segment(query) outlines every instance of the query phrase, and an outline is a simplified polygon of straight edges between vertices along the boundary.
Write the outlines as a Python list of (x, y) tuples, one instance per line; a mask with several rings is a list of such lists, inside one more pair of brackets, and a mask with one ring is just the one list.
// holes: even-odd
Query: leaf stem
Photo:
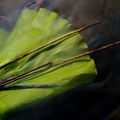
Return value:
[(0, 66), (0, 69), (2, 69), (11, 64), (29, 55), (38, 51), (42, 49), (44, 49), (48, 47), (57, 42), (64, 41), (64, 38), (69, 37), (71, 35), (73, 35), (77, 33), (85, 30), (92, 27), (101, 23), (101, 21), (100, 21), (90, 24), (87, 26), (81, 28), (67, 33), (53, 40), (52, 40), (49, 42), (31, 51), (27, 53), (22, 56), (21, 56), (14, 60), (9, 62), (2, 66)]
[(30, 2), (25, 6), (26, 7), (24, 8), (29, 7), (35, 4), (37, 2), (34, 0)]
[[(36, 71), (40, 69), (42, 71), (40, 72), (47, 70), (51, 65), (51, 63), (47, 63), (47, 64), (40, 66), (34, 69), (19, 75), (13, 77), (7, 78), (9, 79), (0, 80), (0, 87), (4, 86), (11, 83), (18, 81), (20, 79), (27, 77), (35, 73), (35, 70)], [(34, 73), (33, 73), (33, 72), (34, 72)]]
[(73, 61), (78, 59), (84, 56), (96, 53), (97, 52), (110, 48), (116, 45), (119, 45), (120, 43), (120, 41), (119, 41), (112, 43), (101, 47), (96, 49), (85, 52), (78, 55), (74, 57), (60, 62), (54, 63), (51, 62), (49, 63), (38, 67), (25, 73), (19, 75), (6, 80), (1, 80), (0, 83), (0, 87), (4, 86), (11, 83), (15, 82), (21, 79), (32, 75), (39, 72), (39, 73), (42, 72), (43, 72), (50, 69), (51, 68), (61, 65), (67, 64), (73, 62)]
[(35, 84), (33, 85), (16, 85), (6, 86), (0, 87), (0, 91), (12, 90), (16, 90), (29, 89), (40, 89), (38, 88), (45, 89), (58, 87), (61, 85), (53, 84)]
[(9, 19), (5, 16), (0, 16), (0, 20), (7, 20)]

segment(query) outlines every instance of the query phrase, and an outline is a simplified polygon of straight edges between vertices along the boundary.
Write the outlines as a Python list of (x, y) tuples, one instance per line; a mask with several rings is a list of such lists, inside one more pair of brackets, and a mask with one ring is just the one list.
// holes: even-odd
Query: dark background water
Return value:
[[(9, 116), (8, 120), (65, 120), (69, 119), (76, 120), (120, 120), (120, 73), (119, 75), (120, 67), (120, 44), (111, 48), (92, 55), (91, 56), (95, 61), (98, 71), (98, 75), (93, 84), (80, 86), (62, 95), (60, 95), (48, 101), (45, 101), (44, 103), (19, 112), (20, 113), (15, 113)], [(48, 9), (53, 10), (59, 13), (63, 17), (69, 20), (70, 23), (76, 28), (86, 25), (90, 23), (98, 20), (102, 20), (103, 24), (97, 26), (86, 31), (82, 33), (86, 38), (87, 43), (90, 49), (94, 49), (112, 42), (119, 41), (120, 39), (120, 0), (46, 0), (42, 6)], [(0, 22), (0, 25), (10, 30), (12, 29), (19, 14), (24, 5), (26, 5), (28, 1), (20, 0), (0, 0), (0, 14), (10, 16), (11, 21), (7, 23)]]

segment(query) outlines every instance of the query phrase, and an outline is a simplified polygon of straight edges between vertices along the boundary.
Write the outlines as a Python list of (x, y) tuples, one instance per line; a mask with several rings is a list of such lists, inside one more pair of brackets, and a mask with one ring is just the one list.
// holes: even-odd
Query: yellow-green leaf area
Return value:
[[(17, 90), (5, 91), (0, 91), (0, 118), (14, 111), (21, 110), (32, 105), (39, 103), (45, 100), (55, 96), (63, 93), (73, 88), (82, 84), (87, 84), (91, 83), (94, 79), (97, 73), (95, 65), (93, 60), (87, 55), (74, 60), (65, 64), (61, 64), (46, 70), (42, 72), (38, 72), (36, 73), (21, 79), (17, 82), (10, 85), (21, 85), (44, 84), (56, 84), (59, 86), (54, 88), (28, 89)], [(32, 10), (24, 9), (13, 31), (6, 41), (0, 53), (0, 67), (33, 50), (47, 43), (64, 34), (73, 30), (72, 26), (64, 19), (54, 12), (49, 11), (45, 9), (41, 8), (38, 13)], [(21, 74), (29, 71), (42, 65), (49, 63), (57, 64), (57, 63), (66, 61), (77, 56), (87, 49), (87, 46), (83, 37), (78, 33), (61, 39), (60, 41), (31, 54), (11, 64), (0, 70), (0, 78), (6, 77), (12, 74), (13, 75)]]

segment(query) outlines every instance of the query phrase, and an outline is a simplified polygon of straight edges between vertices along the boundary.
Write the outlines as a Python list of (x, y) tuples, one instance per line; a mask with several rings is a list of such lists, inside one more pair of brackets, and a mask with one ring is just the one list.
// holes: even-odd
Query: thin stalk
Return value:
[(12, 90), (16, 90), (29, 89), (39, 89), (37, 88), (45, 89), (58, 87), (61, 85), (53, 84), (35, 84), (33, 85), (16, 85), (6, 86), (0, 87), (0, 91)]
[(49, 63), (42, 66), (40, 66), (34, 69), (23, 74), (21, 74), (15, 77), (11, 78), (7, 80), (2, 81), (1, 79), (0, 86), (1, 87), (11, 83), (15, 82), (21, 79), (32, 75), (38, 72), (43, 72), (50, 69), (51, 68), (61, 65), (67, 64), (72, 62), (84, 56), (96, 53), (96, 52), (100, 52), (101, 51), (112, 47), (116, 45), (119, 45), (120, 43), (120, 41), (119, 41), (112, 43), (101, 47), (96, 49), (85, 52), (78, 55), (70, 59), (65, 60), (60, 62), (54, 63)]
[(25, 8), (28, 7), (29, 7), (35, 4), (36, 2), (37, 1), (32, 1), (28, 3), (25, 7)]
[(16, 81), (20, 79), (24, 78), (33, 74), (33, 72), (37, 71), (39, 69), (42, 71), (40, 72), (47, 70), (51, 65), (51, 63), (49, 63), (38, 67), (34, 69), (19, 75), (13, 77), (7, 78), (9, 79), (0, 80), (0, 87), (3, 86), (7, 85), (8, 84)]
[(0, 20), (7, 20), (9, 19), (5, 16), (0, 16)]
[(32, 7), (30, 6), (35, 5), (35, 11), (37, 11), (38, 12), (40, 8), (40, 3), (43, 1), (41, 1), (37, 3), (38, 2), (34, 0), (30, 2), (25, 6), (25, 8), (28, 7)]
[(79, 55), (72, 58), (59, 63), (56, 64), (59, 65), (62, 63), (63, 64), (64, 62), (64, 64), (75, 60), (87, 55), (93, 54), (98, 52), (112, 47), (116, 45), (119, 45), (120, 43), (120, 41), (116, 41), (118, 42), (111, 43), (107, 45), (100, 47), (96, 49), (92, 50), (79, 54)]
[(38, 51), (46, 48), (52, 45), (57, 42), (64, 41), (64, 38), (68, 37), (75, 34), (79, 32), (81, 32), (87, 29), (92, 27), (101, 23), (101, 21), (97, 21), (99, 22), (96, 22), (87, 26), (81, 28), (67, 33), (53, 40), (52, 40), (49, 42), (31, 51), (27, 53), (22, 56), (21, 56), (14, 60), (5, 64), (6, 65), (0, 66), (0, 69), (2, 69), (11, 64), (27, 56), (29, 56), (29, 55)]
[(40, 6), (40, 4), (37, 4), (37, 1), (35, 5), (35, 9), (38, 13), (39, 12)]

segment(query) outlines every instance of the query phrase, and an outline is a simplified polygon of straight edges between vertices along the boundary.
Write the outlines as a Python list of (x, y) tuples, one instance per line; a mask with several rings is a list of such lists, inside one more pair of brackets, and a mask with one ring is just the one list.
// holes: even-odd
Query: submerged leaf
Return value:
[[(82, 84), (84, 84), (92, 82), (97, 72), (95, 66), (94, 62), (89, 56), (85, 56), (67, 63), (63, 62), (70, 59), (78, 55), (88, 48), (85, 42), (83, 37), (78, 33), (70, 36), (62, 39), (62, 40), (35, 52), (23, 58), (8, 65), (2, 69), (0, 69), (0, 77), (1, 79), (7, 76), (9, 77), (5, 79), (10, 79), (9, 76), (15, 77), (15, 76), (23, 74), (40, 66), (51, 63), (53, 66), (41, 72), (39, 70), (34, 74), (28, 75), (24, 77), (15, 83), (11, 83), (11, 85), (21, 85), (44, 84), (54, 84), (58, 85), (58, 87), (43, 89), (32, 89), (5, 91), (0, 91), (0, 117), (13, 111), (19, 110), (24, 108), (38, 103), (44, 100), (64, 92)], [(64, 19), (59, 17), (56, 13), (48, 11), (42, 8), (38, 13), (29, 9), (25, 9), (19, 19), (13, 31), (5, 43), (0, 53), (0, 67), (3, 66), (12, 61), (41, 46), (68, 32), (73, 29), (71, 25)]]

